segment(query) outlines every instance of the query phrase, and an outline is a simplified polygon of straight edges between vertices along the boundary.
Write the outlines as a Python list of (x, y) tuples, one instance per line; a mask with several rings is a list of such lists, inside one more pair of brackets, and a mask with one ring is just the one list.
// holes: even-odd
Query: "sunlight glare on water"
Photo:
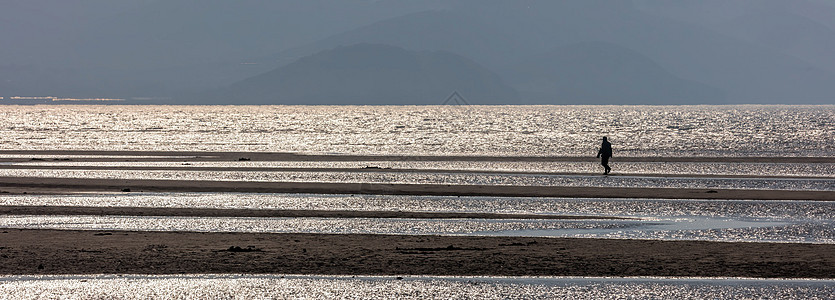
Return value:
[(500, 213), (630, 217), (636, 220), (554, 220), (394, 219), (284, 218), (202, 218), (180, 217), (105, 217), (83, 216), (8, 216), (0, 220), (0, 228), (51, 228), (55, 229), (189, 231), (343, 233), (479, 235), (572, 237), (596, 238), (773, 242), (835, 243), (835, 202), (823, 201), (661, 200), (627, 199), (580, 199), (548, 198), (418, 196), (267, 194), (189, 193), (155, 194), (135, 193), (124, 195), (16, 195), (0, 196), (0, 205), (140, 207), (272, 209), (307, 210), (409, 211), (442, 212)]
[(835, 178), (710, 178), (688, 177), (618, 176), (566, 175), (519, 174), (442, 173), (360, 172), (309, 172), (215, 171), (211, 172), (199, 171), (131, 170), (56, 170), (0, 169), (0, 176), (19, 177), (126, 179), (174, 180), (254, 181), (263, 182), (304, 182), (426, 184), (539, 186), (627, 187), (651, 188), (655, 187), (676, 188), (750, 189), (779, 190), (804, 190), (835, 191)]
[(70, 295), (77, 299), (250, 299), (273, 298), (337, 299), (831, 299), (835, 294), (835, 282), (828, 280), (782, 280), (723, 278), (610, 278), (550, 277), (406, 277), (399, 280), (391, 277), (305, 276), (259, 275), (196, 275), (173, 276), (108, 275), (88, 276), (12, 276), (0, 277), (0, 299), (63, 299)]
[[(32, 166), (113, 167), (129, 169), (133, 167), (204, 168), (263, 168), (267, 169), (294, 168), (316, 169), (321, 168), (333, 168), (356, 169), (367, 167), (376, 167), (382, 169), (437, 171), (485, 171), (502, 172), (597, 173), (601, 166), (596, 162), (512, 162), (490, 161), (277, 161), (202, 162), (185, 160), (181, 162), (74, 162), (70, 161), (44, 162), (39, 161), (14, 163), (16, 165)], [(829, 163), (810, 164), (806, 163), (707, 163), (661, 162), (644, 163), (640, 162), (618, 162), (613, 164), (620, 173), (641, 174), (722, 175), (777, 176), (835, 177), (835, 164)]]
[(835, 244), (835, 222), (806, 220), (795, 222), (782, 222), (770, 220), (709, 218), (702, 217), (646, 218), (638, 220), (536, 220), (433, 219), (345, 218), (229, 218), (207, 217), (97, 216), (35, 216), (19, 215), (0, 218), (0, 228), (28, 229), (151, 231), (282, 233), (367, 234), (410, 235), (508, 236), (668, 240), (691, 240), (737, 242), (758, 242)]
[(835, 156), (835, 106), (743, 106), (0, 106), (0, 148), (22, 150), (136, 150), (301, 152), (361, 154), (526, 155), (586, 156), (596, 153), (600, 136), (607, 135), (616, 146), (616, 156)]
[[(835, 106), (735, 106), (0, 106), (0, 142), (1, 176), (34, 177), (288, 182), (318, 182), (677, 188), (797, 190), (835, 191)], [(801, 201), (772, 201), (597, 199), (209, 193), (116, 193), (96, 195), (0, 195), (0, 206), (54, 206), (216, 208), (511, 213), (635, 217), (627, 220), (546, 220), (326, 218), (226, 218), (222, 217), (7, 215), (0, 219), (1, 228), (235, 232), (283, 232), (519, 236), (835, 244), (835, 202)], [(107, 299), (111, 298), (216, 299), (291, 298), (416, 299), (439, 298), (505, 299), (509, 298), (632, 299), (732, 299), (835, 299), (835, 283), (830, 280), (802, 280), (658, 278), (554, 278), (422, 277), (414, 278), (254, 275), (194, 275), (172, 276), (114, 275), (66, 276), (0, 276), (0, 299)], [(271, 152), (368, 155), (366, 161), (206, 162), (190, 156), (96, 155), (54, 155), (48, 152), (25, 154), (29, 150), (176, 151)], [(535, 156), (576, 156), (578, 161), (544, 162), (456, 161), (375, 161), (372, 155)], [(602, 136), (608, 136), (615, 148), (615, 171), (629, 176), (589, 176), (601, 170), (594, 158)], [(328, 170), (245, 170), (240, 168), (362, 168), (367, 167), (429, 170), (418, 172)], [(717, 157), (696, 162), (617, 162), (620, 157), (680, 158)], [(829, 157), (825, 159), (772, 161), (769, 157)], [(199, 167), (219, 168), (215, 170), (188, 170)], [(150, 166), (169, 170), (140, 170)], [(749, 162), (744, 157), (767, 157)], [(732, 162), (718, 158), (743, 157)], [(103, 166), (115, 167), (108, 170), (94, 170)]]
[(591, 199), (519, 197), (472, 197), (438, 196), (373, 195), (276, 194), (242, 193), (130, 193), (124, 194), (29, 195), (0, 195), (0, 205), (58, 206), (151, 207), (195, 208), (277, 209), (288, 210), (335, 210), (390, 211), (456, 212), (577, 215), (638, 217), (679, 216), (695, 216), (725, 218), (753, 218), (789, 221), (794, 220), (835, 220), (835, 201), (770, 201), (728, 200)]

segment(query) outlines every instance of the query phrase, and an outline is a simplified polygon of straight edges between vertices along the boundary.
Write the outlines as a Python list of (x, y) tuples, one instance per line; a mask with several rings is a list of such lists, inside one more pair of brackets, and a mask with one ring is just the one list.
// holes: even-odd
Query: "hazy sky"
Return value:
[[(49, 95), (80, 97), (177, 97), (219, 89), (274, 70), (292, 78), (294, 71), (282, 67), (312, 55), (338, 47), (367, 43), (390, 45), (410, 51), (446, 51), (465, 58), (492, 72), (519, 95), (521, 103), (673, 103), (835, 103), (835, 11), (835, 2), (818, 0), (793, 0), (737, 1), (719, 0), (679, 1), (645, 0), (558, 1), (544, 0), (427, 0), (292, 0), (288, 1), (166, 0), (3, 0), (0, 9), (0, 96)], [(422, 69), (420, 76), (444, 77)], [(409, 83), (394, 83), (406, 92)], [(321, 66), (308, 65), (304, 67), (322, 70)], [(340, 82), (320, 82), (335, 86)], [(394, 98), (386, 103), (399, 104)], [(452, 68), (444, 72), (464, 71)]]

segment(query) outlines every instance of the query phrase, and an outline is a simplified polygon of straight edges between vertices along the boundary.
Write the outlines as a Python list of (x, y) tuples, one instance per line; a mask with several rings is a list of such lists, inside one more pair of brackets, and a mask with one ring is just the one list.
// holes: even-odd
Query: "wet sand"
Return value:
[(835, 278), (835, 245), (672, 241), (618, 240), (557, 238), (365, 235), (214, 233), (97, 231), (25, 230), (7, 229), (0, 231), (0, 274), (112, 274), (259, 273), (295, 274), (390, 275), (565, 276), (718, 276), (772, 278)]

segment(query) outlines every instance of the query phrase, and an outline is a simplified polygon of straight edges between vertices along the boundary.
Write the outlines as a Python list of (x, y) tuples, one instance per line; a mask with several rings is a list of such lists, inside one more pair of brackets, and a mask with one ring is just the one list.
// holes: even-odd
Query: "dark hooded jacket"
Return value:
[(604, 140), (598, 153), (598, 157), (602, 156), (605, 157), (612, 157), (612, 149), (611, 145), (608, 141)]

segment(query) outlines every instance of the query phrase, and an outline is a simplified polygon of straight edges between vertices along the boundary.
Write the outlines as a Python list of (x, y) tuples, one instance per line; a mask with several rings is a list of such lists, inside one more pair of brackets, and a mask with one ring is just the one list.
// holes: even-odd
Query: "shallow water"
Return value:
[(404, 234), (435, 235), (571, 237), (588, 238), (724, 241), (735, 242), (782, 242), (835, 244), (835, 202), (795, 201), (672, 200), (479, 197), (377, 196), (256, 194), (181, 193), (176, 194), (90, 195), (62, 196), (0, 196), (0, 205), (31, 205), (171, 207), (343, 210), (421, 211), (434, 212), (484, 212), (631, 217), (636, 219), (624, 220), (529, 220), (425, 219), (323, 218), (223, 218), (84, 216), (10, 216), (0, 219), (0, 227), (99, 230), (204, 231), (213, 232), (270, 232)]
[(173, 276), (117, 275), (67, 276), (0, 276), (0, 299), (145, 299), (154, 298), (177, 299), (238, 299), (289, 298), (322, 299), (330, 298), (349, 299), (830, 299), (835, 297), (835, 280), (783, 280), (728, 278), (594, 278), (572, 277), (405, 277), (401, 279), (389, 277), (309, 276), (277, 275), (222, 275), (197, 274)]
[[(167, 155), (163, 156), (143, 155), (86, 155), (64, 154), (0, 154), (0, 158), (5, 159), (29, 159), (34, 163), (55, 163), (68, 162), (65, 160), (80, 159), (89, 159), (93, 158), (98, 159), (168, 159), (172, 158), (181, 159), (185, 159), (196, 158), (193, 156), (183, 156)], [(26, 164), (24, 163), (14, 163), (17, 164)]]
[(835, 156), (835, 106), (799, 106), (783, 105), (769, 106), (742, 105), (738, 106), (0, 106), (0, 149), (24, 149), (229, 151), (377, 154), (417, 154), (590, 156), (596, 153), (602, 136), (609, 136), (615, 148), (615, 156)]
[[(113, 167), (124, 168), (139, 167), (216, 168), (305, 168), (313, 171), (317, 168), (335, 168), (356, 169), (368, 167), (430, 171), (481, 171), (504, 172), (583, 173), (599, 173), (602, 167), (596, 162), (536, 162), (462, 161), (268, 161), (202, 162), (185, 160), (181, 162), (80, 162), (64, 161), (7, 163), (11, 165), (61, 166), (84, 167)], [(641, 162), (609, 162), (618, 173), (643, 174), (711, 175), (718, 176), (736, 175), (757, 176), (814, 177), (835, 178), (835, 164), (831, 163), (731, 163)]]
[(541, 214), (635, 217), (682, 217), (693, 216), (723, 218), (752, 218), (782, 220), (835, 220), (835, 201), (763, 201), (741, 200), (629, 199), (548, 198), (536, 197), (491, 197), (485, 196), (469, 197), (445, 196), (294, 194), (226, 193), (120, 193), (116, 194), (25, 195), (0, 195), (0, 205), (55, 206), (82, 206), (210, 208), (313, 210), (405, 211)]
[(771, 221), (704, 218), (666, 218), (635, 220), (584, 221), (572, 220), (557, 221), (553, 220), (414, 219), (324, 218), (250, 218), (115, 216), (7, 216), (0, 220), (0, 228), (95, 230), (222, 232), (277, 233), (375, 234), (416, 235), (510, 236), (669, 240), (687, 240), (741, 242), (778, 242), (835, 244), (835, 222), (827, 221), (789, 223)]
[(430, 173), (364, 172), (271, 172), (249, 171), (171, 171), (149, 170), (48, 170), (0, 169), (0, 176), (17, 177), (84, 178), (117, 179), (201, 180), (228, 181), (295, 182), (362, 183), (429, 184), (474, 185), (550, 186), (596, 187), (677, 188), (727, 189), (803, 190), (824, 191), (835, 191), (835, 178), (720, 178), (666, 177), (638, 176), (565, 175), (513, 174), (447, 173), (438, 172)]

